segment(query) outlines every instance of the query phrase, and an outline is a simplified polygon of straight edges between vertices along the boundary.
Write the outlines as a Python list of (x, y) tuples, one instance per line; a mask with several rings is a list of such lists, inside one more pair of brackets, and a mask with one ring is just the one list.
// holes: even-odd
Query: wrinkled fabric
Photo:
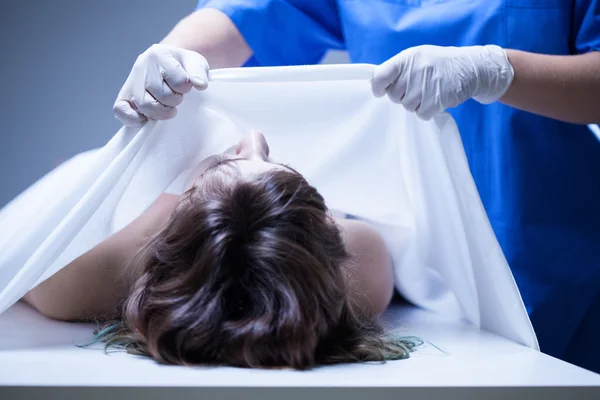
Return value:
[(142, 129), (123, 128), (101, 149), (79, 155), (46, 176), (6, 206), (0, 213), (0, 225), (14, 227), (0, 233), (0, 311), (4, 311), (28, 290), (58, 271), (72, 260), (125, 226), (138, 216), (165, 190), (176, 191), (181, 172), (196, 165), (207, 156), (223, 151), (238, 141), (248, 129), (257, 129), (266, 134), (272, 157), (297, 169), (321, 192), (330, 208), (369, 221), (384, 237), (394, 262), (396, 286), (407, 299), (419, 306), (475, 325), (536, 349), (537, 342), (512, 275), (487, 218), (468, 168), (459, 133), (453, 119), (447, 113), (427, 122), (400, 110), (386, 98), (377, 99), (371, 94), (370, 81), (374, 66), (369, 65), (217, 70), (211, 72), (209, 88), (203, 92), (190, 92), (173, 120), (147, 123)]
[[(600, 353), (585, 350), (586, 337), (600, 337), (600, 314), (592, 304), (600, 294), (600, 159), (600, 144), (586, 126), (567, 123), (517, 110), (499, 103), (485, 106), (471, 100), (449, 111), (459, 127), (472, 174), (495, 232), (515, 277), (537, 334), (543, 352), (567, 360), (588, 360), (579, 364), (600, 372)], [(407, 48), (420, 45), (465, 46), (493, 44), (506, 48), (553, 55), (581, 54), (600, 50), (600, 0), (322, 0), (200, 0), (198, 5), (220, 9), (232, 19), (255, 53), (247, 65), (284, 65), (312, 63), (329, 49), (346, 49), (352, 62), (379, 64)], [(573, 354), (575, 347), (582, 350), (580, 355)]]

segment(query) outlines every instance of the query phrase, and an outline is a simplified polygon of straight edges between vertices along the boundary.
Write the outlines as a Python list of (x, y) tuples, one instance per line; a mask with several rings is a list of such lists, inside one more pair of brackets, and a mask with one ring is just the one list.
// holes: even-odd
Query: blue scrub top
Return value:
[[(459, 126), (472, 173), (493, 227), (515, 277), (539, 340), (542, 351), (600, 372), (600, 224), (600, 143), (586, 126), (570, 124), (520, 111), (498, 103), (485, 106), (471, 100), (450, 111)], [(232, 19), (254, 52), (247, 65), (288, 65), (317, 63), (328, 49), (346, 49), (352, 62), (378, 64), (409, 47), (425, 44), (460, 46), (491, 44), (538, 53), (563, 55), (584, 53), (600, 49), (600, 0), (287, 0), (200, 0), (198, 6), (220, 9)]]

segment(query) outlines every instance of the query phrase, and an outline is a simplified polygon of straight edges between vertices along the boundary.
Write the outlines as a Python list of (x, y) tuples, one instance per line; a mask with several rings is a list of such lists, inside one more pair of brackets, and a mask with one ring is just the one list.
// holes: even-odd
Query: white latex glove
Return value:
[(113, 108), (114, 115), (126, 126), (140, 126), (149, 119), (162, 120), (173, 118), (177, 112), (176, 108), (183, 100), (183, 95), (190, 91), (193, 87), (199, 90), (203, 90), (207, 88), (209, 67), (205, 58), (196, 52), (162, 44), (154, 44), (138, 57), (125, 83), (119, 93)]
[(512, 83), (514, 71), (504, 50), (496, 45), (461, 47), (444, 47), (425, 45), (406, 49), (377, 67), (372, 80), (372, 90), (375, 96), (380, 97), (387, 93), (393, 102), (402, 104), (408, 111), (416, 112), (421, 119), (428, 120), (436, 114), (449, 108), (454, 107), (471, 98), (483, 104), (493, 103), (502, 97)]

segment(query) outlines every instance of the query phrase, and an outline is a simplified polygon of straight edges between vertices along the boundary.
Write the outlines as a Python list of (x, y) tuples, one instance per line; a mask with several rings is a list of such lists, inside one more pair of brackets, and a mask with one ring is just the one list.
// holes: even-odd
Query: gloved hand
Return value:
[(514, 77), (513, 69), (504, 50), (496, 45), (461, 47), (444, 47), (424, 45), (406, 49), (377, 67), (372, 80), (372, 90), (375, 96), (380, 97), (387, 93), (391, 101), (402, 104), (408, 111), (415, 112), (421, 119), (428, 120), (436, 114), (450, 108), (455, 107), (471, 97), (483, 104), (489, 104), (501, 98), (508, 89)]
[(199, 90), (203, 90), (207, 87), (209, 66), (205, 58), (196, 52), (162, 44), (154, 44), (138, 57), (125, 83), (119, 93), (113, 108), (114, 115), (126, 126), (139, 126), (149, 119), (160, 120), (173, 118), (177, 112), (176, 108), (183, 100), (183, 95), (190, 91), (193, 87)]

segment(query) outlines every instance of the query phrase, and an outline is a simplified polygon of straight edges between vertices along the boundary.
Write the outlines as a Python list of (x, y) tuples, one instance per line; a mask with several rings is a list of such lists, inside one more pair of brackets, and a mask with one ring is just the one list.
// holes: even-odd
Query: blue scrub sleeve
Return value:
[(600, 0), (575, 0), (575, 5), (573, 11), (573, 30), (571, 34), (572, 38), (572, 47), (575, 54), (582, 54), (587, 52), (600, 50)]
[(252, 50), (254, 55), (245, 65), (271, 66), (311, 64), (318, 63), (329, 49), (344, 49), (343, 37), (336, 4), (336, 0), (200, 0), (196, 9), (205, 8), (212, 8), (217, 9), (226, 14), (234, 23)]

